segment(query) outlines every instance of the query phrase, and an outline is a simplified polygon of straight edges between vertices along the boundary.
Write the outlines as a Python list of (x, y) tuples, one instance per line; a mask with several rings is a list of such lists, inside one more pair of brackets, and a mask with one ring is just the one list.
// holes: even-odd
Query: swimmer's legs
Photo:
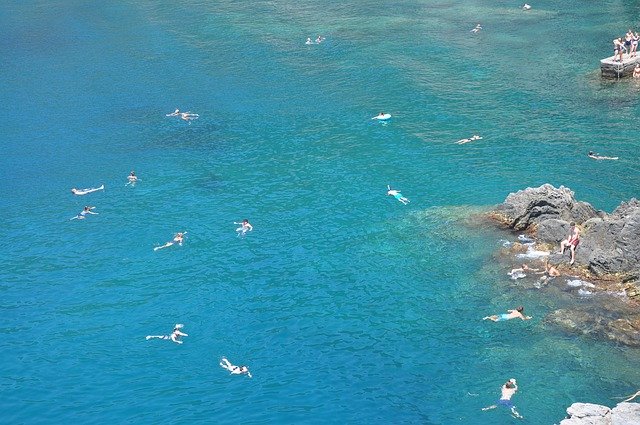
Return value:
[(495, 315), (490, 315), (492, 316), (487, 316), (482, 319), (483, 320), (491, 320), (495, 322), (497, 322), (499, 320), (499, 316)]
[(481, 409), (483, 411), (489, 410), (497, 408), (497, 405), (490, 405), (492, 406), (488, 406)]
[(149, 340), (154, 338), (161, 339), (169, 339), (169, 337), (165, 335), (148, 335), (147, 337), (146, 335), (146, 340)]
[(523, 419), (523, 416), (518, 413), (514, 405), (511, 409), (512, 414), (514, 417), (519, 419)]
[(167, 242), (166, 244), (162, 246), (154, 247), (154, 251), (155, 251), (169, 247), (173, 245), (175, 243), (171, 242)]

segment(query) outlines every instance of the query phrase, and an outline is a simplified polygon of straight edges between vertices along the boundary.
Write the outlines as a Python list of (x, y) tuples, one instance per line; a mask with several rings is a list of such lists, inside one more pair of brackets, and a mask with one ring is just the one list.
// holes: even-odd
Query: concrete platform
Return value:
[(619, 78), (632, 76), (636, 63), (639, 63), (639, 57), (629, 57), (628, 54), (624, 54), (622, 62), (617, 61), (614, 56), (609, 57), (601, 60), (601, 72), (603, 77), (617, 79)]

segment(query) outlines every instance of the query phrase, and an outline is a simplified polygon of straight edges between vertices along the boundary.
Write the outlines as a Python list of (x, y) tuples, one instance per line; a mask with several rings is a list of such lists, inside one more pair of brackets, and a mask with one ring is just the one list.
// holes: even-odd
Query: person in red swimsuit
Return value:
[(573, 265), (575, 258), (575, 250), (579, 243), (580, 235), (580, 231), (576, 225), (575, 222), (571, 222), (570, 225), (571, 227), (569, 236), (561, 242), (560, 249), (560, 254), (564, 254), (565, 250), (569, 247), (571, 255), (570, 265)]

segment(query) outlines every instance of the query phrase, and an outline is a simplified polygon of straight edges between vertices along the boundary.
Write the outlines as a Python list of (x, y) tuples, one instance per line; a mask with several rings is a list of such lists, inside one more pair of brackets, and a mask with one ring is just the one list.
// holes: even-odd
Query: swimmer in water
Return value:
[(79, 196), (84, 195), (102, 190), (104, 190), (104, 185), (99, 186), (101, 187), (93, 188), (79, 189), (73, 188), (72, 187), (71, 192), (75, 195)]
[(312, 39), (308, 37), (305, 43), (306, 45), (310, 45), (314, 44), (312, 40), (310, 40)]
[(526, 272), (538, 272), (539, 270), (540, 269), (535, 269), (530, 267), (526, 264), (523, 263), (521, 267), (522, 268), (515, 268), (511, 270), (508, 274), (511, 278), (515, 280), (517, 279), (526, 277), (525, 271)]
[(513, 310), (508, 310), (508, 313), (504, 314), (487, 316), (481, 320), (491, 320), (495, 322), (514, 319), (519, 318), (522, 320), (529, 320), (533, 318), (529, 316), (524, 316), (523, 313), (524, 307), (520, 306)]
[(546, 283), (556, 277), (559, 277), (561, 274), (553, 265), (549, 264), (548, 259), (545, 264), (545, 270), (540, 273), (536, 273), (538, 274), (542, 274), (543, 275), (539, 278), (540, 282), (547, 284)]
[(516, 418), (522, 419), (523, 417), (517, 412), (515, 407), (512, 402), (511, 399), (518, 389), (516, 381), (513, 377), (501, 387), (501, 396), (497, 403), (493, 405), (482, 408), (483, 412), (484, 411), (497, 408), (498, 406), (503, 407), (509, 408), (512, 414)]
[(316, 41), (317, 44), (319, 44), (325, 40), (325, 37), (323, 37), (319, 35), (318, 36), (315, 41)]
[(616, 160), (620, 159), (618, 157), (614, 157), (602, 156), (598, 154), (593, 152), (594, 151), (589, 151), (588, 153), (588, 157), (589, 157), (596, 160)]
[(246, 218), (241, 222), (235, 222), (233, 223), (242, 226), (238, 228), (237, 227), (236, 232), (238, 232), (238, 237), (244, 237), (247, 232), (253, 230), (253, 227)]
[(150, 335), (146, 336), (146, 340), (154, 339), (154, 338), (166, 340), (170, 340), (178, 344), (182, 344), (181, 337), (189, 335), (179, 330), (185, 326), (182, 324), (175, 324), (173, 332), (169, 335)]
[[(629, 396), (629, 397), (622, 401), (623, 402), (628, 402), (634, 399), (639, 396), (640, 396), (640, 391), (637, 391), (636, 393)], [(618, 397), (621, 398), (623, 397)]]
[(223, 357), (220, 362), (220, 366), (226, 369), (231, 373), (229, 374), (238, 374), (236, 375), (246, 374), (249, 378), (253, 378), (247, 366), (237, 366), (230, 363), (226, 358), (227, 357)]
[(481, 29), (482, 31), (482, 28), (480, 24), (478, 23), (475, 28), (474, 28), (470, 31), (473, 33), (478, 33)]
[(522, 7), (522, 9), (526, 11), (531, 9), (531, 6), (530, 5), (525, 3)]
[(127, 177), (128, 181), (125, 185), (125, 186), (128, 185), (135, 186), (135, 183), (139, 181), (140, 181), (136, 175), (135, 176), (135, 171), (131, 171), (130, 175)]
[(86, 218), (87, 214), (94, 215), (98, 215), (99, 213), (91, 211), (97, 207), (89, 206), (85, 206), (83, 210), (76, 216), (71, 218), (70, 220), (79, 219), (77, 220), (82, 220)]
[(482, 138), (483, 137), (476, 135), (474, 135), (469, 138), (462, 139), (456, 142), (456, 144), (463, 144), (471, 142), (477, 140), (481, 140)]
[(386, 119), (390, 118), (390, 116), (389, 114), (388, 118), (384, 112), (381, 112), (376, 116), (371, 119), (383, 120), (387, 120)]
[(181, 112), (179, 111), (181, 110), (177, 109), (172, 113), (170, 114), (166, 114), (167, 117), (171, 117), (178, 116), (183, 120), (188, 122), (190, 124), (191, 121), (199, 118), (198, 114), (191, 113), (190, 111), (185, 112)]
[(154, 251), (155, 251), (169, 247), (177, 243), (181, 247), (184, 239), (184, 235), (188, 234), (187, 233), (186, 230), (185, 232), (177, 232), (172, 241), (170, 241), (165, 244), (161, 246), (154, 247)]
[(411, 202), (410, 201), (410, 200), (402, 195), (399, 190), (392, 190), (388, 184), (388, 190), (387, 195), (392, 196), (400, 202), (406, 205)]

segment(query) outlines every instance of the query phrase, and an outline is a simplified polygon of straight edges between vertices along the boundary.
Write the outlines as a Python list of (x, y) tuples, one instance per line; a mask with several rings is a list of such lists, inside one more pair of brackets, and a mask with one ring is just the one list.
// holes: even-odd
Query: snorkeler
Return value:
[(181, 110), (177, 109), (172, 113), (170, 114), (166, 114), (167, 117), (171, 117), (178, 116), (183, 120), (188, 122), (190, 125), (190, 121), (199, 118), (199, 114), (192, 113), (189, 111), (185, 112), (181, 112), (179, 111)]
[(135, 176), (135, 171), (131, 171), (131, 173), (127, 177), (128, 181), (125, 185), (125, 186), (129, 185), (134, 186), (136, 182), (140, 181), (136, 175)]
[(74, 217), (73, 217), (69, 220), (73, 220), (76, 219), (81, 220), (85, 219), (87, 214), (96, 215), (100, 214), (96, 212), (91, 211), (97, 207), (89, 206), (85, 206), (83, 210), (79, 214)]
[(161, 246), (154, 247), (154, 251), (155, 251), (169, 247), (175, 244), (176, 242), (181, 247), (184, 239), (184, 235), (188, 234), (187, 233), (186, 231), (184, 232), (179, 232), (174, 236), (173, 240), (168, 242)]
[(392, 196), (400, 202), (406, 205), (410, 202), (410, 200), (402, 195), (399, 190), (392, 190), (388, 184), (388, 190), (387, 195)]
[(518, 389), (516, 381), (514, 378), (512, 378), (504, 384), (501, 388), (501, 396), (497, 403), (483, 408), (481, 409), (484, 411), (497, 408), (499, 406), (508, 408), (511, 412), (514, 417), (521, 419), (523, 418), (517, 411), (511, 400), (511, 399)]
[(237, 366), (230, 363), (226, 358), (227, 357), (223, 357), (220, 362), (220, 366), (226, 369), (231, 373), (229, 374), (238, 374), (236, 375), (246, 374), (249, 378), (253, 378), (247, 366)]
[(589, 157), (596, 160), (617, 160), (620, 158), (618, 157), (614, 157), (602, 156), (598, 154), (593, 152), (594, 151), (589, 151), (588, 153), (588, 157)]
[(104, 184), (99, 187), (95, 188), (91, 188), (81, 189), (72, 188), (71, 191), (74, 195), (78, 195), (79, 196), (102, 190), (104, 190)]
[(491, 320), (495, 322), (514, 319), (519, 318), (522, 320), (529, 320), (533, 318), (529, 316), (524, 316), (523, 313), (524, 307), (520, 306), (513, 310), (508, 310), (508, 313), (497, 315), (486, 316), (481, 320)]
[(482, 28), (480, 24), (478, 23), (475, 28), (474, 28), (470, 31), (473, 33), (478, 33), (481, 29), (482, 31)]
[(242, 222), (235, 222), (233, 223), (242, 226), (238, 228), (237, 227), (236, 232), (238, 232), (238, 237), (244, 237), (247, 232), (253, 230), (253, 226), (251, 225), (247, 219), (243, 219)]
[(146, 336), (146, 341), (154, 338), (166, 340), (170, 340), (178, 344), (182, 344), (181, 337), (189, 335), (180, 331), (184, 326), (183, 324), (175, 324), (173, 331), (170, 335), (150, 335)]

